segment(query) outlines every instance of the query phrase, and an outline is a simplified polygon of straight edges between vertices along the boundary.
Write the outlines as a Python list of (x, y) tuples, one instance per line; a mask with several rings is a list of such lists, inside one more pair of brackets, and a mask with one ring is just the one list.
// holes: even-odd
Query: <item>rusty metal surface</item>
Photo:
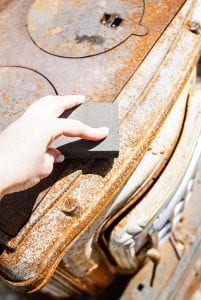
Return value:
[[(137, 299), (150, 299), (171, 300), (176, 299), (180, 300), (185, 299), (185, 292), (192, 282), (194, 277), (196, 276), (196, 269), (200, 270), (200, 261), (199, 261), (201, 250), (201, 223), (200, 214), (201, 204), (200, 199), (201, 177), (200, 166), (197, 174), (192, 196), (190, 202), (186, 208), (183, 220), (179, 224), (175, 232), (175, 236), (177, 243), (182, 242), (184, 247), (184, 250), (181, 258), (179, 261), (174, 249), (169, 241), (161, 248), (161, 253), (162, 258), (156, 272), (156, 276), (153, 287), (150, 286), (150, 280), (153, 269), (153, 265), (152, 262), (148, 262), (130, 281), (122, 294), (122, 295), (117, 298), (123, 300)], [(192, 277), (192, 272), (194, 273)]]
[[(141, 161), (135, 171), (126, 183), (123, 188), (118, 194), (110, 208), (107, 212), (108, 221), (104, 225), (104, 232), (124, 211), (128, 210), (129, 205), (130, 206), (145, 193), (158, 177), (161, 172), (178, 144), (178, 143), (185, 120), (187, 100), (189, 93), (189, 89), (194, 88), (194, 82), (193, 78), (196, 76), (196, 72), (193, 72), (192, 76), (188, 80), (186, 85), (179, 97), (176, 104), (174, 106), (154, 140), (150, 145), (146, 153)], [(130, 186), (129, 196), (125, 201), (125, 190), (127, 185)], [(112, 217), (109, 212), (113, 212), (114, 216)]]
[[(69, 248), (64, 258), (65, 266), (63, 268), (66, 272), (70, 272), (77, 275), (76, 276), (82, 279), (82, 287), (85, 282), (90, 287), (90, 291), (93, 291), (93, 281), (97, 282), (96, 276), (103, 276), (101, 283), (99, 281), (99, 285), (108, 285), (111, 280), (114, 276), (114, 273), (111, 267), (109, 268), (102, 263), (106, 260), (101, 252), (101, 247), (104, 246), (100, 243), (98, 248), (96, 245), (98, 236), (99, 236), (101, 228), (101, 223), (98, 224), (93, 224), (93, 226), (90, 226), (90, 230), (79, 236), (79, 240), (75, 241), (73, 245)], [(106, 210), (102, 216), (103, 219), (105, 219), (105, 214), (108, 214), (108, 212), (114, 203), (116, 198), (114, 198), (111, 206)], [(124, 202), (121, 208), (118, 213), (118, 217), (121, 218), (120, 212), (123, 210), (126, 203)], [(128, 203), (131, 204), (132, 202), (132, 197)], [(112, 215), (110, 214), (109, 222), (111, 219)], [(182, 99), (185, 103), (185, 97)], [(146, 207), (146, 199), (144, 203)], [(105, 274), (109, 277), (104, 277)], [(186, 95), (186, 91), (183, 96)], [(107, 232), (105, 236), (108, 236)], [(109, 230), (114, 227), (112, 226)], [(78, 290), (80, 286), (79, 283)], [(146, 235), (146, 232), (143, 233)]]
[[(23, 103), (24, 101), (24, 108), (20, 107), (20, 111), (26, 108), (27, 99), (34, 98), (28, 101), (32, 101), (38, 97), (42, 96), (42, 95), (54, 92), (55, 91), (44, 89), (39, 83), (39, 81), (31, 83), (29, 76), (27, 76), (27, 69), (20, 68), (20, 73), (23, 78), (27, 77), (27, 81), (30, 83), (20, 81), (20, 76), (18, 79), (14, 77), (11, 82), (13, 81), (15, 85), (15, 92), (12, 91), (12, 99), (8, 99), (11, 101), (15, 98), (20, 98)], [(20, 61), (17, 60), (20, 59), (19, 55), (14, 55), (18, 53), (13, 53), (14, 49), (10, 49), (10, 45), (9, 34), (13, 33), (19, 33), (18, 29), (22, 30), (22, 27), (18, 28), (19, 24), (16, 27), (16, 32), (12, 31), (5, 31), (4, 25), (2, 28), (3, 35), (2, 38), (2, 43), (5, 47), (2, 47), (3, 54), (2, 55), (2, 62), (6, 62), (8, 55), (10, 59), (15, 60), (16, 63)], [(20, 4), (16, 5), (14, 0), (10, 7), (10, 11), (5, 11), (1, 18), (1, 21), (4, 21), (6, 16), (8, 17), (10, 12), (11, 16), (16, 13), (21, 14), (25, 9), (25, 12), (29, 10), (29, 6), (24, 4), (23, 8)], [(16, 109), (13, 105), (8, 107), (4, 105), (2, 109), (4, 109), (2, 123), (3, 121), (2, 129), (11, 122), (13, 118), (10, 119), (9, 114), (16, 114)], [(5, 93), (5, 88), (7, 91), (10, 84), (10, 79), (8, 75), (6, 78), (7, 81), (4, 80), (2, 83), (2, 88), (4, 87), (4, 90), (2, 89), (2, 100)], [(24, 95), (22, 94), (26, 92), (22, 90), (21, 86), (24, 85), (26, 86), (24, 90), (31, 85), (32, 84), (35, 89), (32, 94), (32, 89), (29, 90), (29, 95), (28, 93)], [(13, 226), (14, 229), (11, 235), (17, 232), (20, 228), (20, 226), (16, 226), (16, 223), (14, 223)], [(26, 218), (22, 218), (19, 223), (24, 224), (29, 214), (26, 214)], [(23, 59), (26, 59), (26, 52), (27, 51), (23, 50), (24, 54)], [(22, 35), (19, 40), (23, 42), (24, 35)], [(36, 62), (33, 54), (32, 58), (36, 66)], [(50, 56), (48, 54), (45, 58), (45, 60), (48, 60)], [(59, 64), (60, 70), (62, 73), (62, 66), (63, 65)], [(14, 20), (9, 20), (13, 26)], [(30, 198), (30, 194), (25, 197), (25, 199)], [(47, 68), (43, 68), (43, 72), (46, 72)], [(16, 220), (16, 217), (13, 216), (11, 219)], [(5, 49), (7, 54), (3, 56)], [(163, 7), (167, 9), (167, 4)], [(19, 47), (19, 43), (17, 43), (16, 46)], [(51, 66), (51, 63), (48, 67), (48, 70)], [(37, 73), (33, 72), (32, 76)], [(20, 15), (17, 19), (18, 23)], [(6, 23), (6, 27), (10, 24)], [(23, 197), (23, 193), (19, 198)], [(34, 202), (29, 206), (33, 205), (34, 207)], [(31, 50), (29, 56), (29, 58), (31, 54)], [(40, 52), (41, 56), (42, 54), (41, 50)], [(9, 224), (11, 228), (12, 224)], [(30, 42), (28, 39), (27, 43)], [(32, 43), (33, 50), (34, 46)], [(38, 197), (41, 199), (42, 196)], [(62, 64), (64, 62), (62, 59)], [(27, 65), (29, 63), (26, 61)], [(5, 113), (5, 111), (10, 113)], [(18, 40), (19, 36), (18, 37), (16, 40)], [(4, 69), (1, 70), (4, 72)], [(31, 209), (28, 210), (31, 212)], [(41, 61), (43, 57), (42, 55)], [(12, 204), (14, 203), (11, 201)], [(30, 64), (30, 58), (29, 61)], [(23, 17), (22, 20), (23, 22)], [(35, 96), (34, 94), (35, 91)]]
[[(77, 161), (68, 161), (64, 172), (60, 178), (52, 187), (41, 202), (37, 200), (38, 206), (32, 214), (28, 222), (21, 230), (19, 234), (7, 244), (15, 250), (11, 253), (4, 251), (0, 258), (1, 272), (2, 277), (7, 283), (19, 290), (33, 291), (43, 286), (54, 272), (56, 267), (63, 256), (66, 250), (76, 250), (80, 243), (75, 244), (75, 237), (80, 234), (84, 235), (97, 230), (104, 219), (105, 212), (111, 204), (113, 197), (122, 186), (136, 167), (157, 132), (182, 89), (200, 53), (200, 39), (183, 27), (171, 49), (158, 71), (154, 75), (147, 90), (142, 89), (143, 95), (136, 100), (132, 95), (128, 115), (123, 106), (120, 115), (125, 117), (120, 118), (120, 135), (121, 151), (120, 156), (117, 160)], [(77, 79), (79, 93), (91, 94), (95, 100), (98, 94), (93, 94), (94, 90), (90, 89), (85, 80), (86, 93), (81, 86), (83, 76), (96, 86), (96, 79), (105, 80), (100, 74), (108, 75), (101, 71), (107, 61), (101, 56), (90, 57), (90, 63), (85, 63), (89, 58), (81, 60), (65, 60), (45, 53), (33, 44), (29, 38), (24, 26), (25, 17), (29, 7), (29, 1), (13, 1), (8, 10), (4, 11), (1, 23), (12, 16), (12, 24), (6, 24), (7, 28), (1, 27), (2, 38), (0, 42), (5, 43), (5, 48), (0, 50), (0, 56), (5, 65), (26, 65), (34, 69), (42, 69), (45, 76), (51, 80), (59, 93), (72, 92), (70, 83)], [(143, 59), (143, 53), (147, 53), (153, 43), (162, 32), (165, 26), (161, 20), (169, 20), (181, 6), (180, 2), (174, 3), (171, 8), (168, 1), (164, 1), (156, 20), (153, 8), (157, 4), (147, 5), (147, 20), (150, 21), (152, 17), (156, 22), (151, 24), (155, 30), (146, 41), (142, 40), (142, 48), (136, 46), (135, 50), (141, 52), (140, 61), (137, 53), (132, 53), (136, 68)], [(111, 92), (116, 95), (119, 87), (128, 80), (127, 70), (133, 73), (136, 69), (131, 65), (113, 81), (113, 88)], [(89, 286), (93, 280), (93, 270), (84, 270), (79, 276), (83, 277), (88, 274), (85, 284)], [(118, 57), (118, 47), (104, 54), (108, 59)], [(68, 70), (67, 66), (75, 70), (68, 85), (68, 78), (64, 76)], [(129, 39), (120, 47), (126, 47), (130, 54), (134, 46), (128, 43)], [(24, 42), (23, 55), (19, 56), (19, 41)], [(127, 51), (122, 53), (124, 57), (124, 68), (128, 67), (125, 61), (130, 58)], [(16, 43), (17, 48), (9, 46), (8, 40)], [(90, 70), (101, 68), (98, 78), (97, 73)], [(100, 94), (101, 88), (97, 91), (104, 101), (104, 93)], [(111, 94), (107, 93), (107, 100), (112, 100)], [(71, 274), (79, 275), (75, 270), (70, 270)], [(14, 15), (18, 10), (17, 21)], [(164, 14), (169, 7), (168, 16)], [(144, 37), (136, 38), (140, 42)], [(76, 77), (78, 69), (80, 77)], [(107, 83), (103, 86), (107, 91)], [(16, 30), (10, 30), (9, 25)], [(86, 77), (86, 71), (91, 76)], [(192, 47), (186, 47), (187, 43)], [(121, 63), (117, 67), (121, 69)], [(103, 280), (107, 281), (107, 275)], [(116, 64), (115, 58), (112, 62)], [(69, 212), (64, 214), (63, 211)]]
[[(176, 230), (176, 237), (185, 241), (185, 250), (183, 253), (182, 261), (179, 261), (171, 244), (168, 240), (161, 250), (161, 262), (157, 270), (156, 277), (153, 288), (150, 287), (150, 279), (153, 268), (151, 261), (137, 274), (135, 276), (121, 277), (116, 279), (110, 288), (105, 291), (102, 295), (94, 297), (82, 297), (83, 300), (111, 300), (109, 299), (118, 300), (120, 299), (125, 300), (144, 299), (146, 295), (151, 293), (152, 299), (161, 299), (161, 295), (169, 299), (170, 292), (179, 292), (176, 297), (176, 299), (190, 299), (190, 293), (186, 293), (186, 289), (188, 290), (191, 285), (193, 280), (196, 280), (198, 273), (200, 276), (200, 259), (196, 261), (198, 256), (200, 255), (200, 232), (198, 228), (200, 227), (200, 209), (201, 173), (201, 163), (200, 163), (191, 199), (186, 210), (184, 218)], [(11, 291), (5, 288), (0, 286), (0, 300), (9, 300), (12, 295), (12, 300), (42, 300), (40, 299), (48, 300), (53, 299), (48, 296), (44, 296), (40, 294), (26, 296), (26, 295), (15, 294)], [(178, 284), (179, 280), (182, 285)], [(191, 293), (192, 295), (192, 291), (190, 287)], [(184, 283), (184, 278), (186, 279)]]
[(6, 125), (11, 123), (17, 119), (34, 101), (45, 95), (50, 94), (55, 94), (55, 91), (52, 85), (40, 74), (31, 70), (26, 68), (16, 67), (1, 67), (0, 70), (0, 116), (1, 114), (0, 123), (0, 132), (6, 128)]
[[(17, 119), (29, 106), (32, 103), (41, 97), (50, 94), (55, 94), (55, 90), (49, 81), (40, 74), (30, 69), (19, 67), (0, 67), (0, 112), (1, 116), (0, 123), (0, 131), (4, 130), (7, 124), (9, 124)], [(15, 236), (20, 229), (27, 221), (34, 206), (37, 195), (43, 191), (40, 197), (46, 193), (49, 186), (53, 183), (63, 170), (65, 166), (56, 166), (52, 175), (52, 176), (45, 180), (42, 185), (32, 188), (26, 193), (18, 193), (4, 198), (0, 203), (0, 212), (1, 216), (0, 221), (0, 228), (1, 234), (5, 233), (9, 236)], [(3, 240), (2, 236), (1, 240)]]
[(7, 6), (12, 0), (1, 0), (0, 3), (0, 12), (6, 8)]
[[(13, 0), (9, 6), (1, 13), (0, 22), (0, 30), (1, 40), (0, 57), (1, 65), (8, 66), (8, 65), (23, 66), (41, 72), (44, 76), (50, 80), (59, 94), (85, 94), (88, 101), (99, 101), (112, 102), (136, 70), (162, 33), (185, 1), (183, 0), (174, 1), (170, 0), (161, 0), (157, 2), (150, 0), (145, 1), (145, 8), (142, 23), (148, 29), (148, 33), (143, 36), (132, 35), (126, 40), (118, 46), (103, 54), (83, 59), (65, 59), (53, 55), (49, 55), (37, 47), (32, 41), (28, 32), (29, 23), (27, 18), (30, 10), (30, 5), (34, 2), (33, 0), (21, 1)], [(138, 1), (133, 2), (139, 4), (139, 11), (142, 6), (142, 1)], [(113, 32), (119, 31), (121, 24), (118, 28), (110, 28)], [(60, 4), (61, 0), (52, 1), (52, 3)], [(130, 1), (126, 1), (128, 9), (130, 6)], [(50, 36), (49, 44), (54, 39)], [(87, 49), (87, 44), (82, 47)], [(67, 22), (64, 20), (64, 27)], [(47, 2), (42, 1), (45, 5)], [(35, 2), (34, 7), (36, 6), (37, 2)], [(55, 31), (58, 28), (54, 27)]]
[[(185, 205), (189, 196), (187, 191), (189, 181), (193, 178), (198, 160), (201, 153), (201, 93), (196, 91), (194, 95), (189, 97), (188, 108), (182, 132), (178, 143), (176, 149), (166, 167), (152, 188), (146, 193), (141, 201), (115, 226), (110, 235), (109, 244), (109, 248), (112, 255), (120, 268), (124, 270), (135, 270), (136, 266), (136, 262), (134, 259), (146, 243), (150, 240), (150, 236), (154, 236), (155, 247), (159, 247), (165, 237), (166, 230), (169, 226), (173, 229), (179, 217), (178, 211), (174, 209), (178, 203)], [(192, 130), (196, 127), (196, 131)], [(180, 214), (181, 217), (181, 209)]]
[[(94, 219), (94, 223), (88, 227), (80, 233), (79, 238), (70, 245), (67, 250), (66, 259), (66, 269), (69, 273), (74, 274), (75, 278), (82, 278), (83, 284), (88, 284), (89, 291), (93, 291), (93, 287), (94, 277), (102, 272), (103, 275), (107, 274), (109, 278), (105, 277), (105, 281), (98, 283), (103, 286), (108, 284), (108, 280), (112, 277), (112, 269), (109, 276), (109, 271), (103, 264), (102, 260), (104, 256), (95, 246), (95, 242), (97, 238), (96, 235), (92, 241), (91, 238), (92, 234), (96, 231), (100, 232), (101, 223), (105, 218), (105, 213), (108, 211), (109, 205), (101, 214), (98, 219)], [(153, 88), (155, 93), (164, 100), (167, 95), (164, 89), (162, 90), (162, 94), (158, 95), (159, 89), (158, 91), (157, 87), (160, 89), (162, 83), (163, 88), (167, 87), (175, 91), (177, 90), (178, 86), (178, 80), (176, 85), (172, 83), (175, 82), (174, 76), (178, 76), (182, 70), (183, 75), (186, 74), (186, 66), (190, 67), (189, 62), (191, 65), (189, 59), (192, 55), (187, 55), (188, 59), (184, 58), (186, 54), (184, 50), (186, 47), (181, 46), (186, 44), (186, 40), (188, 33), (186, 36), (187, 31), (184, 29), (181, 34), (178, 38), (177, 43), (169, 50), (169, 54), (168, 56), (161, 65), (158, 73), (156, 78), (160, 77), (159, 81), (154, 82), (153, 87), (152, 84), (148, 93), (152, 93)], [(84, 252), (91, 248), (95, 249), (91, 256), (89, 261), (84, 258)], [(151, 100), (155, 99), (156, 94), (149, 95)], [(182, 65), (184, 66), (179, 71), (178, 67)], [(179, 61), (181, 57), (185, 60)], [(174, 71), (176, 66), (177, 72)], [(174, 68), (169, 67), (174, 65)], [(180, 56), (179, 53), (183, 53)], [(166, 85), (164, 87), (164, 81)], [(122, 95), (122, 101), (124, 98)], [(196, 54), (194, 51), (192, 53)], [(169, 81), (170, 77), (172, 79)], [(200, 53), (200, 50), (197, 51)]]
[[(117, 197), (114, 198), (111, 205), (105, 213), (105, 220), (109, 219), (101, 231), (107, 229), (105, 236), (107, 236), (110, 231), (108, 228), (108, 223), (110, 224), (114, 222), (125, 212), (125, 208), (132, 205), (135, 200), (133, 198), (138, 199), (140, 193), (142, 193), (142, 189), (145, 191), (158, 175), (163, 168), (173, 151), (180, 135), (185, 113), (187, 96), (189, 91), (189, 84), (186, 84), (185, 88), (171, 112), (154, 140), (153, 144), (147, 152), (131, 177), (133, 177), (132, 182), (128, 181), (129, 185), (132, 189), (135, 196), (130, 192), (127, 198), (124, 194), (123, 198), (120, 191)], [(71, 294), (75, 293), (70, 283), (69, 276), (69, 270), (76, 270), (77, 276), (80, 276), (77, 274), (85, 274), (85, 283), (86, 281), (86, 277), (90, 277), (90, 280), (100, 284), (107, 283), (107, 286), (114, 276), (115, 275), (110, 273), (112, 272), (111, 264), (106, 265), (106, 260), (101, 252), (102, 243), (96, 243), (98, 232), (91, 231), (90, 236), (86, 240), (86, 235), (80, 237), (81, 244), (72, 250), (67, 252), (62, 261), (59, 268), (58, 267), (53, 277), (43, 291), (59, 294), (67, 292)], [(78, 295), (81, 286), (83, 290), (87, 288), (83, 285), (83, 279), (73, 278), (74, 284), (74, 289)], [(122, 190), (125, 192), (127, 183), (125, 184)], [(160, 155), (158, 150), (163, 152)], [(191, 82), (192, 78), (187, 81)], [(92, 258), (96, 256), (96, 260)], [(102, 231), (101, 234), (101, 238), (103, 234)]]
[(55, 0), (37, 0), (32, 5), (29, 12), (28, 25), (28, 29), (31, 37), (38, 47), (49, 53), (59, 56), (66, 57), (85, 57), (99, 54), (112, 49), (122, 43), (132, 35), (145, 35), (149, 29), (140, 24), (143, 18), (145, 8), (145, 4), (143, 0), (127, 1), (92, 1), (94, 0), (86, 1), (69, 1), (67, 6), (65, 0), (53, 1)]

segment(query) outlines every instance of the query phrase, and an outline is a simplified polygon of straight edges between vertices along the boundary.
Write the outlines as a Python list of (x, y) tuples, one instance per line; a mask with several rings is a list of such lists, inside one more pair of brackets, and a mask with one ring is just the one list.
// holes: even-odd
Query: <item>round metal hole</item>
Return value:
[(144, 289), (144, 285), (141, 283), (139, 283), (137, 287), (138, 290), (141, 291)]

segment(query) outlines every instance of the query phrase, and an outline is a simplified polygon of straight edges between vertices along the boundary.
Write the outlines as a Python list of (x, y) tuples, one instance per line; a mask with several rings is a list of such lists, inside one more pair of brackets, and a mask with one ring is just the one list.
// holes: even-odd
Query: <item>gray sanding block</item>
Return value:
[(104, 158), (117, 157), (119, 153), (119, 145), (118, 122), (118, 105), (115, 103), (91, 103), (87, 102), (79, 106), (74, 109), (66, 111), (61, 117), (64, 118), (79, 120), (92, 127), (109, 127), (109, 134), (104, 140), (97, 142), (89, 141), (78, 138), (72, 138), (62, 136), (53, 142), (52, 146), (57, 148), (68, 158)]

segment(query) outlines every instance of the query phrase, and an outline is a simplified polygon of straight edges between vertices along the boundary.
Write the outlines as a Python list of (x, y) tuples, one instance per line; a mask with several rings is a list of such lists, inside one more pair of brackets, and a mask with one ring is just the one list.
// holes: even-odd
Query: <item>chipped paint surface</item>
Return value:
[[(83, 249), (83, 244), (99, 229), (104, 221), (106, 212), (112, 203), (114, 197), (135, 169), (158, 131), (183, 88), (199, 56), (201, 45), (200, 39), (184, 27), (180, 22), (179, 33), (173, 30), (174, 41), (166, 42), (159, 60), (155, 65), (155, 72), (149, 69), (148, 65), (144, 66), (144, 71), (136, 77), (139, 85), (134, 97), (131, 90), (124, 88), (130, 96), (121, 93), (120, 97), (115, 100), (120, 102), (120, 138), (121, 150), (119, 158), (114, 160), (68, 161), (65, 166), (65, 170), (57, 181), (45, 195), (36, 200), (35, 209), (26, 225), (20, 231), (16, 237), (11, 239), (7, 244), (15, 250), (12, 254), (5, 251), (0, 258), (1, 274), (6, 282), (18, 290), (27, 291), (33, 291), (40, 288), (48, 281), (67, 250), (72, 262), (77, 260), (73, 255), (77, 249)], [(157, 2), (147, 1), (147, 9), (144, 15), (144, 23), (150, 28), (149, 35), (142, 37), (132, 37), (120, 46), (104, 54), (81, 60), (69, 60), (50, 55), (40, 50), (31, 40), (25, 28), (25, 19), (29, 10), (31, 1), (23, 1), (19, 2), (14, 0), (2, 16), (0, 33), (5, 47), (0, 49), (0, 57), (5, 65), (22, 65), (32, 69), (42, 70), (44, 76), (50, 80), (59, 94), (68, 93), (82, 93), (87, 95), (89, 100), (113, 101), (124, 85), (135, 71), (153, 45), (181, 6), (184, 1), (161, 1)], [(77, 277), (82, 278), (83, 290), (94, 291), (93, 281), (98, 282), (97, 286), (104, 286), (108, 281), (109, 274), (106, 267), (102, 269), (94, 264), (87, 270), (85, 265), (81, 268), (74, 264), (65, 266), (73, 278), (75, 286)], [(23, 42), (23, 55), (18, 56), (19, 46), (18, 41)], [(13, 41), (17, 45), (11, 51), (9, 41)], [(147, 73), (144, 85), (141, 83), (142, 75)], [(75, 210), (75, 214), (71, 216), (63, 212)], [(11, 24), (5, 21), (12, 18)], [(157, 5), (161, 6), (156, 14)], [(187, 1), (187, 8), (191, 1)], [(102, 266), (107, 264), (104, 260)], [(68, 74), (68, 70), (74, 70)], [(76, 238), (82, 237), (81, 241)], [(7, 27), (3, 26), (4, 21)], [(17, 19), (13, 17), (17, 14)]]

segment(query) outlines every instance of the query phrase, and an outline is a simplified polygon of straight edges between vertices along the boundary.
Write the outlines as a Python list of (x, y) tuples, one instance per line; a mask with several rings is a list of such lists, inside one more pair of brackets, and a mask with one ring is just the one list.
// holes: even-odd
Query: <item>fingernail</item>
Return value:
[(106, 135), (106, 137), (109, 133), (109, 128), (105, 127), (100, 127), (99, 130), (103, 132), (102, 133)]
[(57, 163), (60, 163), (64, 161), (65, 160), (65, 156), (62, 154), (58, 154), (55, 159), (56, 164)]

